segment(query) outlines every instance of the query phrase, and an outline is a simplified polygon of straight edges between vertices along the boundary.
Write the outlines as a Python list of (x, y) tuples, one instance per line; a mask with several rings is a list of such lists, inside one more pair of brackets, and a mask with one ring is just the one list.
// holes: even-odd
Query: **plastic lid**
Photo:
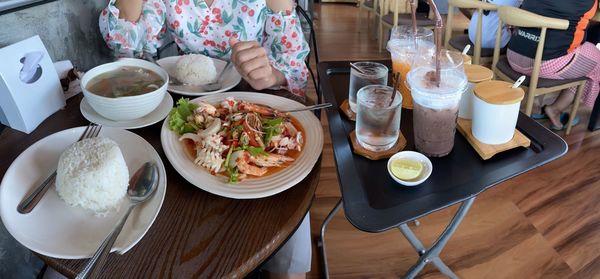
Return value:
[(462, 94), (467, 89), (467, 80), (461, 65), (455, 68), (443, 68), (448, 65), (443, 64), (441, 70), (441, 82), (439, 87), (435, 86), (428, 76), (434, 73), (435, 68), (428, 66), (422, 66), (411, 69), (407, 76), (407, 80), (411, 91), (411, 95), (414, 102), (420, 105), (434, 109), (440, 109), (457, 106)]
[(524, 93), (523, 89), (519, 88), (512, 88), (512, 83), (506, 82), (505, 81), (491, 80), (492, 81), (487, 81), (476, 84), (474, 88), (474, 93), (477, 97), (486, 102), (490, 104), (507, 105), (517, 103), (521, 101), (524, 97)]
[(491, 80), (493, 77), (493, 72), (489, 69), (485, 67), (479, 65), (465, 64), (464, 66), (464, 70), (469, 82), (474, 83), (479, 83), (485, 81)]

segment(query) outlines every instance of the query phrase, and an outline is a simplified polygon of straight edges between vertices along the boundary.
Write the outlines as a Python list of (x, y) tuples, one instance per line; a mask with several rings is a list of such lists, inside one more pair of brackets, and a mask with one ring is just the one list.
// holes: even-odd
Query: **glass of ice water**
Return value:
[(352, 64), (362, 71), (360, 72), (351, 67), (350, 77), (349, 94), (348, 98), (350, 109), (354, 112), (356, 112), (356, 104), (357, 92), (363, 87), (369, 85), (376, 84), (380, 84), (384, 85), (387, 84), (388, 76), (388, 68), (384, 65), (380, 63), (372, 62), (357, 62)]
[(389, 86), (383, 85), (368, 85), (360, 89), (357, 94), (357, 111), (355, 133), (359, 144), (366, 149), (376, 152), (384, 151), (389, 149), (394, 146), (399, 136), (400, 130), (402, 96), (397, 90)]

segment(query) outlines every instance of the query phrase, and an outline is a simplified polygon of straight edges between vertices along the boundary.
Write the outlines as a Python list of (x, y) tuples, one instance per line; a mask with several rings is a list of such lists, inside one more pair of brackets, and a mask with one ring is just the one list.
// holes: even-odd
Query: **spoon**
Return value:
[(513, 83), (512, 88), (517, 88), (525, 81), (526, 77), (527, 76), (523, 75), (521, 76), (520, 77), (520, 78), (516, 80), (514, 84)]
[(126, 213), (121, 219), (117, 225), (102, 243), (98, 249), (79, 275), (75, 278), (95, 278), (99, 277), (101, 269), (107, 259), (111, 249), (114, 243), (121, 231), (128, 217), (135, 206), (149, 199), (156, 190), (158, 182), (158, 168), (155, 162), (146, 162), (131, 178), (129, 182), (129, 187), (127, 193), (130, 203)]
[(315, 110), (327, 108), (332, 106), (332, 104), (330, 103), (323, 103), (321, 104), (314, 105), (303, 107), (304, 108), (293, 109), (281, 111), (279, 112), (286, 113), (295, 112), (311, 110)]
[(469, 43), (468, 45), (466, 45), (462, 52), (462, 54), (467, 55), (468, 51), (470, 50), (471, 46)]

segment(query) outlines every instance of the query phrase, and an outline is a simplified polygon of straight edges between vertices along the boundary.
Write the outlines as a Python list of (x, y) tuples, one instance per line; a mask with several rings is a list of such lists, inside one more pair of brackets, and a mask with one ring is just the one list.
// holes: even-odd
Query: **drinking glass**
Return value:
[(378, 152), (387, 150), (394, 146), (398, 138), (400, 131), (401, 109), (402, 97), (397, 90), (392, 87), (384, 85), (369, 85), (360, 89), (357, 94), (358, 101), (357, 106), (356, 127), (355, 131), (358, 143), (367, 150)]
[(352, 64), (361, 70), (360, 72), (351, 67), (350, 76), (349, 95), (348, 99), (350, 108), (353, 112), (356, 112), (356, 102), (357, 94), (358, 90), (365, 86), (369, 85), (378, 84), (383, 85), (387, 84), (388, 78), (388, 68), (384, 65), (380, 63), (372, 62), (357, 62)]
[(410, 90), (407, 86), (406, 77), (411, 68), (419, 64), (423, 63), (419, 60), (423, 57), (431, 57), (435, 51), (435, 46), (433, 42), (433, 31), (422, 27), (418, 27), (415, 33), (411, 26), (404, 26), (400, 25), (393, 28), (390, 35), (390, 40), (387, 45), (387, 49), (391, 53), (393, 73), (400, 73), (400, 81), (397, 88), (401, 93), (403, 97), (403, 102), (402, 107), (413, 109), (412, 100)]
[(438, 86), (433, 79), (436, 69), (435, 65), (422, 65), (410, 71), (407, 78), (411, 89), (411, 94), (414, 101), (413, 120), (415, 147), (425, 155), (433, 157), (441, 157), (450, 153), (453, 148), (460, 99), (467, 86), (467, 79), (464, 73), (460, 54), (443, 51), (440, 60), (440, 81)]

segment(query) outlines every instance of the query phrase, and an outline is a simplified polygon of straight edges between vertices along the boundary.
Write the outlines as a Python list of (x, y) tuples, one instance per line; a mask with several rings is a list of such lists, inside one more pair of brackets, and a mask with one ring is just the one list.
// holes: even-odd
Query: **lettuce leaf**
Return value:
[(190, 100), (186, 98), (182, 98), (177, 101), (176, 107), (173, 108), (169, 114), (169, 118), (168, 123), (171, 130), (176, 132), (180, 135), (187, 133), (191, 133), (195, 132), (200, 128), (192, 121), (187, 121), (187, 119), (198, 106), (195, 104), (188, 101)]

